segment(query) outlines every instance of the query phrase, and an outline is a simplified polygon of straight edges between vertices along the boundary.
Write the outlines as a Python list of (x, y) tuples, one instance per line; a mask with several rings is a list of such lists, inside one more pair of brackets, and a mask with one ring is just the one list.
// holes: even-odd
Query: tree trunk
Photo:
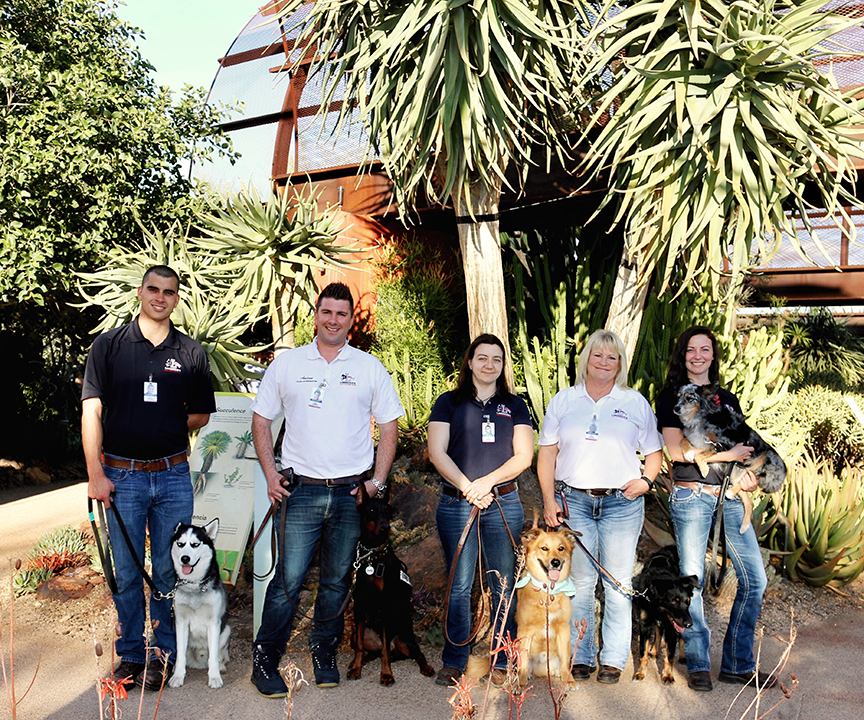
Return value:
[[(469, 206), (456, 190), (452, 196), (457, 217), (457, 225), (464, 270), (470, 340), (483, 333), (493, 333), (503, 342), (508, 359), (510, 354), (504, 281), (498, 220), (497, 216), (500, 197), (500, 182), (491, 188), (476, 182), (471, 188)], [(507, 362), (505, 370), (509, 385), (513, 388), (512, 362)], [(480, 222), (470, 222), (471, 211)]]
[(626, 249), (617, 272), (612, 301), (609, 312), (606, 327), (619, 335), (623, 342), (626, 350), (628, 362), (632, 361), (640, 330), (648, 288), (648, 283), (638, 284), (638, 272), (636, 260), (628, 262)]
[(294, 317), (289, 311), (293, 288), (289, 286), (287, 282), (283, 281), (278, 291), (279, 295), (276, 305), (276, 313), (272, 320), (272, 334), (274, 349), (274, 357), (286, 349), (295, 348), (294, 325)]

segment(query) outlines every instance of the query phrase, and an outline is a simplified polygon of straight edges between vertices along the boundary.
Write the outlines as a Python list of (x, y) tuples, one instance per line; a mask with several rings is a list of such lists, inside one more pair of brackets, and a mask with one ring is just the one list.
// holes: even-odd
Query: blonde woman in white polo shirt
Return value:
[[(631, 587), (636, 547), (644, 517), (644, 496), (661, 468), (662, 440), (656, 428), (656, 419), (645, 397), (627, 386), (627, 359), (622, 340), (613, 332), (599, 329), (589, 337), (578, 360), (577, 385), (557, 393), (547, 408), (539, 443), (537, 466), (544, 502), (544, 514), (548, 527), (559, 526), (563, 513), (558, 499), (564, 497), (569, 514), (568, 526), (582, 534), (581, 540), (592, 555), (627, 589)], [(594, 598), (599, 569), (578, 547), (574, 552), (571, 576), (577, 591), (570, 601), (573, 607), (571, 634), (574, 648), (578, 637), (577, 628), (584, 617), (588, 630), (577, 647), (572, 674), (575, 680), (587, 680), (596, 669), (598, 644), (595, 635)], [(604, 575), (605, 605), (597, 682), (617, 684), (631, 649), (631, 600)]]

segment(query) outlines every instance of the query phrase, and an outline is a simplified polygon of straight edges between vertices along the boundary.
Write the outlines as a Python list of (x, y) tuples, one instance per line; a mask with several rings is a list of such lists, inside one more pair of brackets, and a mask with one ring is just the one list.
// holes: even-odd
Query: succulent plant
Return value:
[(805, 455), (790, 471), (780, 502), (780, 510), (786, 521), (773, 527), (770, 537), (772, 550), (789, 553), (783, 556), (785, 570), (793, 580), (802, 580), (810, 585), (839, 587), (853, 581), (864, 570), (864, 495), (861, 483), (864, 476), (860, 470), (845, 468), (838, 477), (832, 472), (828, 462)]

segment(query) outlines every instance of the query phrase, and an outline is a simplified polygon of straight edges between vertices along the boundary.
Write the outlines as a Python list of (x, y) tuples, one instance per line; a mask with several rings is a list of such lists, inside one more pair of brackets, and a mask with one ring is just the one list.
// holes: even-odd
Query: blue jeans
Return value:
[[(505, 517), (494, 502), (478, 515), (486, 579), (492, 592), (492, 611), (498, 614), (502, 591), (502, 583), (506, 583), (507, 595), (514, 594), (506, 619), (501, 612), (495, 619), (495, 631), (496, 637), (503, 626), (503, 632), (516, 639), (514, 582), (515, 556), (507, 526), (517, 543), (523, 527), (524, 512), (517, 490), (498, 498)], [(478, 555), (476, 524), (471, 530), (460, 554), (452, 585), (447, 619), (447, 632), (452, 640), (459, 642), (468, 638), (472, 626), (471, 595)], [(444, 550), (448, 573), (460, 538), (473, 506), (463, 498), (441, 494), (436, 516), (438, 532)], [(470, 643), (460, 646), (455, 645), (445, 638), (442, 660), (443, 666), (465, 671), (470, 651)], [(496, 667), (506, 668), (506, 657), (502, 651), (496, 659)]]
[[(340, 641), (344, 627), (344, 613), (338, 613), (350, 588), (350, 576), (360, 534), (360, 518), (355, 496), (349, 493), (357, 485), (346, 485), (330, 488), (324, 486), (303, 484), (292, 493), (287, 501), (284, 547), (279, 549), (280, 558), (274, 575), (267, 587), (257, 643), (274, 646), (280, 653), (284, 652), (289, 636), (301, 589), (317, 544), (320, 540), (319, 563), (319, 583), (314, 611), (314, 627), (310, 636), (310, 646)], [(281, 526), (281, 509), (273, 519)]]
[[(621, 491), (605, 497), (594, 497), (574, 489), (565, 489), (564, 493), (570, 516), (568, 523), (572, 530), (582, 533), (580, 540), (601, 565), (627, 589), (631, 589), (636, 547), (644, 518), (644, 497), (628, 500)], [(587, 630), (576, 651), (574, 663), (596, 666), (598, 649), (595, 624), (595, 588), (600, 574), (598, 568), (578, 546), (573, 552), (571, 573), (577, 592), (572, 598), (571, 643), (575, 648), (578, 638), (577, 626), (584, 617), (587, 624)], [(605, 604), (602, 626), (602, 647), (599, 663), (624, 670), (630, 652), (632, 623), (631, 596), (622, 592), (604, 575)]]
[[(721, 672), (740, 674), (752, 672), (755, 668), (753, 649), (754, 633), (767, 581), (762, 557), (754, 530), (751, 526), (743, 535), (739, 533), (744, 511), (743, 503), (737, 498), (724, 501), (725, 540), (738, 578), (738, 585), (723, 645)], [(710, 671), (710, 631), (704, 617), (702, 595), (706, 550), (715, 518), (717, 498), (707, 493), (697, 493), (687, 488), (675, 487), (671, 497), (671, 513), (680, 560), (681, 575), (697, 575), (700, 584), (694, 593), (690, 607), (693, 626), (683, 632), (688, 672)]]
[[(165, 470), (150, 472), (103, 467), (105, 475), (115, 486), (112, 504), (118, 511), (128, 533), (136, 554), (143, 565), (145, 549), (145, 531), (149, 529), (153, 580), (160, 593), (167, 594), (174, 588), (175, 575), (170, 553), (172, 536), (177, 522), (190, 523), (193, 511), (193, 494), (188, 461)], [(120, 529), (113, 511), (108, 509), (106, 517), (118, 589), (113, 597), (123, 635), (116, 642), (116, 654), (125, 661), (145, 662), (145, 607), (144, 582)], [(154, 646), (169, 654), (173, 663), (176, 647), (171, 599), (157, 599), (150, 595), (150, 622), (159, 620), (154, 632)]]

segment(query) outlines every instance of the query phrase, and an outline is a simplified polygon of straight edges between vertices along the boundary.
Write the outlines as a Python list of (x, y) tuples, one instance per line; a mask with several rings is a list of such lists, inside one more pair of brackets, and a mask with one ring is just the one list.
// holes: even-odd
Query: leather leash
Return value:
[(644, 592), (639, 592), (629, 589), (624, 586), (608, 571), (603, 566), (587, 549), (580, 539), (581, 533), (573, 529), (566, 521), (570, 518), (569, 511), (563, 491), (560, 491), (562, 511), (559, 514), (559, 518), (566, 527), (576, 534), (574, 540), (577, 545), (600, 571), (605, 576), (623, 593), (632, 597), (641, 596), (646, 596)]
[[(474, 639), (483, 623), (485, 616), (485, 609), (481, 603), (479, 616), (475, 626), (464, 641), (456, 642), (451, 639), (448, 632), (447, 625), (450, 598), (458, 560), (473, 524), (477, 520), (478, 558), (478, 568), (481, 596), (485, 592), (483, 587), (482, 550), (480, 534), (479, 518), (480, 508), (473, 505), (471, 512), (462, 532), (451, 564), (445, 596), (445, 601), (443, 611), (443, 626), (445, 637), (450, 643), (458, 647), (466, 645)], [(497, 505), (515, 553), (521, 552), (521, 546), (516, 543), (505, 517), (499, 500), (496, 495), (493, 500)]]
[(734, 463), (728, 465), (728, 469), (721, 484), (715, 512), (716, 516), (711, 545), (711, 554), (706, 574), (706, 582), (710, 592), (714, 595), (718, 595), (727, 570), (728, 548), (724, 540), (723, 547), (723, 561), (719, 568), (717, 564), (717, 552), (721, 537), (725, 537), (725, 519), (724, 506), (725, 496), (731, 477), (731, 473)]

